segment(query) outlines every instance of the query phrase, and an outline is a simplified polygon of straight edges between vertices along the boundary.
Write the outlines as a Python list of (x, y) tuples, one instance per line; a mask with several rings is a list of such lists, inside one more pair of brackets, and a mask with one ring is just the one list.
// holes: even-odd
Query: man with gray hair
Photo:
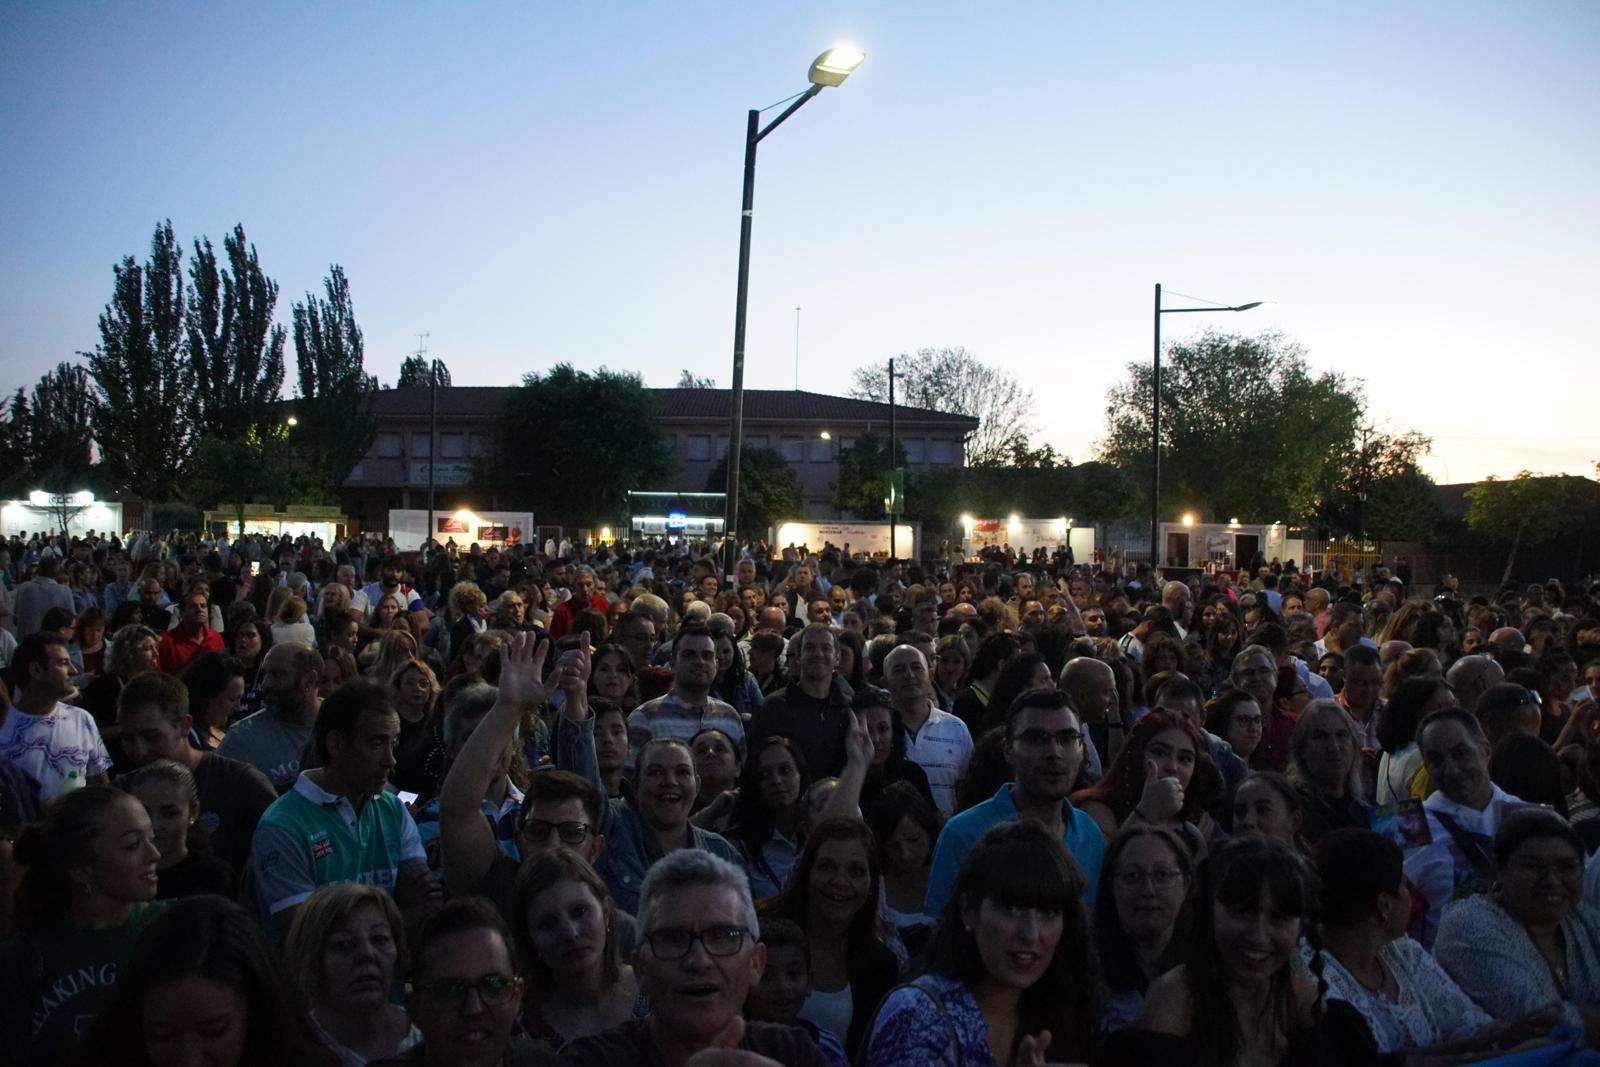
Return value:
[(884, 684), (890, 693), (894, 710), (905, 728), (905, 757), (922, 767), (928, 778), (931, 792), (942, 817), (948, 817), (954, 810), (955, 786), (971, 755), (974, 743), (967, 725), (960, 718), (937, 708), (926, 658), (913, 645), (902, 645), (893, 649), (884, 660), (882, 674)]
[(671, 852), (651, 866), (641, 888), (640, 941), (633, 963), (640, 990), (651, 1002), (651, 1015), (567, 1044), (558, 1061), (565, 1067), (609, 1067), (616, 1064), (682, 1063), (704, 1049), (737, 1049), (764, 1056), (789, 1067), (826, 1067), (827, 1061), (808, 1033), (794, 1026), (746, 1021), (742, 1013), (748, 991), (760, 982), (766, 963), (766, 947), (758, 941), (758, 923), (745, 874), (731, 863), (696, 848)]

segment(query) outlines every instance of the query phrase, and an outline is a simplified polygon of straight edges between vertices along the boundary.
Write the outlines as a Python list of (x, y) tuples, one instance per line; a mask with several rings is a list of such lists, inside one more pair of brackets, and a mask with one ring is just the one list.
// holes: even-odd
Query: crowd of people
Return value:
[(1543, 584), (1466, 597), (1452, 579), (1421, 590), (1380, 566), (1356, 577), (1301, 574), (1291, 560), (1163, 580), (1144, 565), (1079, 566), (1063, 551), (885, 561), (835, 547), (743, 545), (730, 575), (715, 544), (455, 546), (404, 553), (383, 539), (39, 535), (0, 545), (0, 1034), (0, 1064), (683, 1065), (713, 1049), (798, 1067), (1460, 1063), (1600, 1036), (1600, 585)]

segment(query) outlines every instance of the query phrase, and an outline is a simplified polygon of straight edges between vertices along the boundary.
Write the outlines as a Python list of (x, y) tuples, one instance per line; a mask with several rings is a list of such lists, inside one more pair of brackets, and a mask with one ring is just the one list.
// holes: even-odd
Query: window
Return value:
[(716, 449), (715, 458), (719, 461), (723, 460), (727, 457), (729, 437), (725, 435), (719, 435), (716, 440)]
[(402, 439), (400, 434), (389, 432), (381, 432), (376, 436), (375, 447), (375, 454), (377, 458), (394, 459), (402, 458)]
[(839, 450), (841, 454), (853, 449), (857, 442), (857, 438), (853, 436), (849, 436), (840, 438), (839, 446)]
[(487, 455), (489, 450), (486, 435), (479, 433), (470, 433), (467, 438), (467, 455), (475, 458)]
[(709, 435), (696, 435), (692, 434), (687, 436), (687, 449), (686, 458), (690, 461), (708, 461), (710, 457), (711, 440)]
[(413, 459), (428, 459), (431, 455), (431, 440), (429, 434), (422, 432), (414, 432), (411, 436), (411, 455)]
[(440, 453), (441, 459), (461, 459), (465, 457), (465, 435), (457, 432), (439, 434)]
[(930, 461), (935, 464), (956, 464), (960, 454), (957, 441), (948, 439), (932, 439), (929, 444)]
[(832, 441), (819, 438), (813, 438), (808, 441), (807, 450), (808, 454), (807, 459), (813, 463), (821, 463), (832, 462)]
[(762, 435), (748, 435), (745, 439), (745, 447), (748, 449), (770, 449), (770, 440), (769, 435)]
[(804, 458), (804, 439), (797, 436), (783, 436), (781, 440), (781, 450), (783, 457), (787, 462), (796, 463), (801, 462)]
[(903, 447), (908, 465), (920, 465), (925, 463), (924, 438), (904, 438), (899, 442)]

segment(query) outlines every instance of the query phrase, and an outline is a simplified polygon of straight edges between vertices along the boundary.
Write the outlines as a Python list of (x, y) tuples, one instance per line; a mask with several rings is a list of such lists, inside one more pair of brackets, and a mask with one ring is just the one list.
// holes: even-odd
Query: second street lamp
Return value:
[(1155, 286), (1154, 313), (1154, 341), (1152, 387), (1152, 428), (1151, 432), (1152, 462), (1151, 537), (1151, 575), (1153, 580), (1163, 558), (1159, 537), (1160, 529), (1161, 369), (1161, 315), (1173, 313), (1221, 312), (1243, 312), (1259, 307), (1265, 301), (1256, 301), (1234, 306), (1219, 305), (1173, 308), (1162, 308), (1162, 286), (1158, 282)]
[(731, 382), (731, 405), (724, 526), (724, 577), (730, 580), (734, 572), (738, 553), (738, 500), (742, 438), (744, 367), (749, 265), (753, 212), (753, 197), (757, 144), (824, 88), (839, 86), (864, 60), (865, 54), (851, 47), (837, 46), (819, 55), (807, 74), (811, 85), (765, 127), (760, 125), (761, 110), (751, 109), (747, 116), (737, 286), (733, 364)]

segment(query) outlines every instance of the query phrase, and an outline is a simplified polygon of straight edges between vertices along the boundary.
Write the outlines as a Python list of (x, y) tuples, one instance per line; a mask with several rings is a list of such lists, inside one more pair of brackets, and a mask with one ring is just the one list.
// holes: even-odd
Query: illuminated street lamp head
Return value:
[(808, 79), (811, 84), (822, 87), (835, 87), (841, 85), (848, 76), (856, 70), (865, 58), (865, 54), (855, 47), (847, 45), (838, 45), (829, 49), (817, 57), (810, 68)]
[(1187, 512), (1182, 515), (1181, 522), (1186, 527), (1191, 527), (1195, 524), (1196, 518), (1192, 512)]
[(296, 416), (290, 415), (286, 421), (286, 425), (292, 428), (298, 426), (298, 420)]
[(819, 435), (821, 440), (828, 441), (832, 438), (831, 432), (827, 430), (822, 430)]

